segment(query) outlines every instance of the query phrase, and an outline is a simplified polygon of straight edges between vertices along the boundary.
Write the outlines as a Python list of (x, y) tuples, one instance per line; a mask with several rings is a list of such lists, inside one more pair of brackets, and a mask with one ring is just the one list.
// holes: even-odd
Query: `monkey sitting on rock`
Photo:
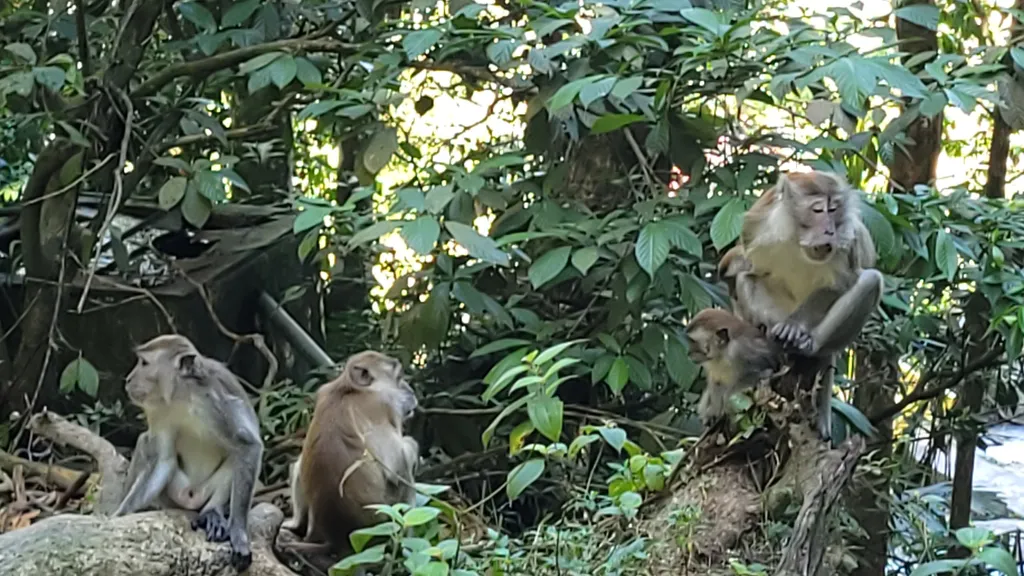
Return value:
[(202, 529), (211, 542), (230, 541), (232, 565), (240, 572), (247, 569), (252, 559), (247, 527), (248, 517), (263, 450), (257, 416), (237, 378), (220, 362), (202, 355), (187, 338), (177, 335), (162, 335), (136, 348), (137, 364), (127, 378), (126, 391), (131, 401), (143, 410), (149, 429), (138, 438), (128, 472), (126, 495), (114, 515), (119, 516), (151, 507), (176, 508), (200, 511), (192, 524), (193, 529)]

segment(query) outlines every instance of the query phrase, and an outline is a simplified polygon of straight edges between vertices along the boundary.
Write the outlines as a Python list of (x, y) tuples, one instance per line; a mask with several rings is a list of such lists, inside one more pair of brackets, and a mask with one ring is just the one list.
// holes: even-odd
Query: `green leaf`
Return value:
[(180, 158), (167, 156), (169, 157), (160, 157), (153, 160), (154, 164), (174, 169), (175, 170), (187, 174), (191, 174), (192, 170), (191, 166)]
[(720, 251), (739, 237), (742, 230), (744, 211), (744, 205), (740, 199), (734, 198), (724, 205), (715, 216), (711, 225), (710, 235), (715, 248)]
[(919, 110), (922, 115), (930, 118), (943, 111), (949, 100), (943, 92), (936, 92), (928, 95), (920, 104)]
[(680, 14), (688, 21), (707, 30), (717, 37), (721, 37), (728, 29), (728, 25), (723, 23), (715, 12), (702, 8), (688, 8), (680, 10)]
[(440, 214), (445, 209), (455, 193), (454, 188), (452, 184), (445, 184), (447, 185), (436, 186), (430, 189), (427, 193), (425, 199), (426, 209), (433, 214)]
[(616, 99), (623, 100), (635, 92), (641, 87), (643, 80), (642, 75), (618, 80), (614, 88), (612, 89), (610, 94)]
[(1020, 68), (1024, 69), (1024, 49), (1019, 47), (1015, 47), (1011, 49), (1011, 55), (1013, 60), (1016, 64)]
[(586, 275), (588, 271), (596, 262), (599, 256), (599, 248), (591, 246), (579, 249), (573, 252), (571, 259), (572, 265), (582, 274)]
[(681, 274), (679, 278), (680, 299), (683, 303), (687, 311), (694, 314), (704, 309), (712, 306), (712, 300), (710, 294), (696, 277), (691, 274)]
[(436, 43), (442, 38), (443, 34), (442, 29), (433, 27), (425, 29), (414, 31), (406, 35), (402, 41), (402, 45), (408, 59), (412, 60), (425, 53)]
[(323, 84), (322, 75), (319, 69), (309, 60), (303, 57), (298, 57), (294, 59), (296, 64), (296, 78), (305, 86), (313, 86)]
[(672, 247), (682, 250), (698, 258), (703, 255), (703, 246), (698, 236), (694, 233), (683, 219), (679, 218), (669, 218), (660, 222)]
[(294, 58), (290, 55), (286, 55), (276, 59), (268, 68), (272, 81), (279, 89), (283, 89), (295, 78), (297, 70), (297, 65)]
[(158, 198), (159, 205), (163, 210), (168, 211), (178, 204), (184, 198), (188, 182), (186, 178), (178, 176), (170, 179), (159, 189)]
[(62, 372), (60, 379), (60, 392), (67, 394), (74, 390), (76, 385), (83, 392), (95, 399), (98, 392), (99, 376), (95, 368), (85, 357), (80, 357), (70, 362), (69, 362)]
[(510, 500), (515, 500), (527, 488), (539, 478), (544, 471), (545, 467), (545, 461), (539, 458), (535, 458), (527, 461), (515, 467), (508, 475), (508, 483), (506, 488), (507, 494)]
[(508, 354), (503, 359), (493, 366), (483, 380), (484, 384), (491, 386), (506, 372), (516, 366), (521, 364), (522, 360), (531, 349), (527, 347), (523, 347)]
[(982, 561), (988, 566), (997, 569), (1006, 576), (1017, 576), (1019, 574), (1014, 557), (1005, 549), (998, 547), (989, 547), (984, 549), (978, 554), (977, 558)]
[(400, 233), (408, 246), (421, 255), (431, 254), (440, 233), (440, 226), (435, 217), (424, 215), (412, 221), (407, 221), (403, 223)]
[(581, 88), (579, 95), (580, 100), (584, 107), (588, 107), (595, 101), (608, 95), (616, 84), (618, 78), (611, 76), (587, 84)]
[(511, 348), (528, 345), (532, 342), (526, 340), (514, 338), (504, 338), (489, 343), (475, 350), (471, 353), (470, 358), (482, 356)]
[(387, 544), (379, 544), (363, 551), (359, 553), (347, 556), (331, 568), (331, 575), (334, 576), (337, 571), (348, 571), (357, 566), (368, 564), (376, 564), (382, 562), (384, 559)]
[(247, 90), (249, 94), (254, 94), (263, 89), (271, 85), (273, 78), (269, 67), (265, 67), (256, 71), (249, 76), (247, 83)]
[(376, 536), (392, 536), (397, 534), (402, 530), (402, 526), (398, 523), (393, 521), (389, 521), (353, 531), (350, 535), (350, 540), (356, 552), (362, 551), (366, 544)]
[(193, 177), (192, 181), (200, 193), (214, 203), (226, 200), (226, 193), (222, 177), (217, 173), (207, 170), (199, 170)]
[(204, 6), (198, 2), (190, 1), (178, 5), (178, 9), (182, 16), (194, 24), (200, 29), (210, 33), (217, 31), (217, 24), (211, 12)]
[(369, 173), (376, 174), (387, 165), (398, 148), (398, 139), (397, 130), (391, 127), (387, 127), (374, 133), (363, 152), (362, 160), (364, 166)]
[(296, 217), (293, 224), (293, 234), (297, 235), (314, 228), (323, 225), (324, 218), (332, 214), (333, 210), (331, 206), (304, 204), (303, 209)]
[(936, 32), (938, 26), (940, 13), (938, 7), (933, 5), (921, 4), (902, 7), (892, 12), (896, 17)]
[(473, 227), (455, 221), (446, 221), (445, 226), (455, 241), (468, 251), (470, 255), (476, 258), (502, 266), (510, 266), (509, 256), (497, 246), (493, 239), (479, 234)]
[(297, 116), (297, 120), (302, 121), (311, 118), (315, 118), (325, 113), (342, 106), (344, 103), (338, 100), (321, 100), (309, 104), (300, 111)]
[(561, 436), (563, 421), (563, 403), (559, 398), (542, 395), (533, 395), (528, 402), (527, 409), (530, 420), (539, 432), (553, 442), (558, 442)]
[(180, 205), (180, 210), (182, 215), (187, 222), (198, 228), (202, 228), (208, 220), (212, 210), (212, 203), (208, 198), (199, 193), (195, 186), (190, 182), (185, 195)]
[(600, 134), (610, 132), (631, 124), (645, 120), (644, 115), (632, 114), (612, 114), (603, 116), (594, 121), (591, 127), (591, 133), (596, 134)]
[(666, 346), (665, 355), (666, 365), (670, 378), (683, 389), (688, 390), (695, 380), (698, 372), (697, 366), (689, 359), (686, 347), (674, 335), (670, 335), (666, 340)]
[(543, 351), (534, 358), (532, 362), (533, 366), (542, 366), (572, 346), (584, 341), (581, 339), (577, 339), (558, 344), (548, 348)]
[(564, 269), (568, 262), (572, 250), (571, 247), (563, 246), (547, 252), (535, 260), (529, 269), (528, 274), (529, 279), (535, 290), (538, 289), (545, 284), (554, 278)]
[(239, 70), (239, 74), (247, 75), (265, 67), (280, 57), (286, 55), (282, 52), (269, 52), (253, 58), (240, 65)]
[(375, 109), (375, 106), (371, 104), (360, 104), (358, 105), (348, 106), (338, 111), (338, 115), (353, 119), (359, 118), (365, 115), (369, 112)]
[(958, 541), (965, 547), (973, 550), (977, 550), (989, 544), (993, 541), (994, 537), (991, 531), (980, 527), (970, 526), (955, 530), (955, 535)]
[(937, 267), (943, 272), (948, 281), (952, 281), (956, 273), (958, 262), (957, 253), (952, 236), (943, 230), (939, 230), (935, 242), (935, 259)]
[(833, 397), (831, 401), (831, 408), (840, 413), (849, 423), (854, 429), (862, 435), (869, 438), (874, 438), (878, 433), (867, 417), (857, 408), (837, 398)]
[(34, 78), (33, 73), (26, 71), (9, 74), (4, 77), (0, 77), (0, 94), (13, 93), (26, 97), (31, 94), (34, 82)]
[(26, 62), (30, 65), (35, 65), (37, 61), (37, 57), (34, 51), (30, 45), (23, 43), (12, 43), (5, 46), (6, 51)]
[(399, 227), (402, 223), (401, 221), (388, 220), (375, 223), (359, 231), (348, 241), (351, 246), (356, 246), (366, 242), (376, 240)]
[(502, 67), (512, 61), (513, 54), (515, 50), (519, 45), (515, 40), (507, 39), (504, 39), (488, 44), (485, 51), (489, 59), (497, 66)]
[(614, 360), (609, 370), (606, 380), (611, 390), (616, 394), (620, 394), (629, 380), (629, 371), (628, 364), (621, 355)]
[(627, 437), (626, 433), (622, 428), (602, 427), (597, 430), (607, 444), (620, 453), (625, 444)]
[(661, 222), (651, 222), (644, 226), (640, 233), (635, 246), (635, 255), (639, 264), (652, 278), (668, 257), (670, 249), (669, 235)]
[(941, 560), (924, 563), (919, 565), (912, 571), (910, 576), (929, 576), (942, 573), (954, 572), (966, 565), (967, 560)]
[(232, 5), (223, 16), (221, 24), (222, 28), (230, 28), (241, 24), (247, 20), (260, 6), (260, 0), (245, 0)]
[(406, 528), (418, 526), (425, 524), (436, 518), (441, 513), (439, 509), (432, 507), (419, 507), (411, 509), (403, 515), (403, 524)]
[(601, 79), (601, 75), (582, 78), (568, 83), (560, 87), (547, 102), (548, 109), (553, 112), (565, 107), (572, 103), (584, 86)]
[(66, 76), (65, 72), (62, 68), (51, 66), (33, 67), (33, 75), (36, 82), (52, 91), (57, 92), (64, 86)]

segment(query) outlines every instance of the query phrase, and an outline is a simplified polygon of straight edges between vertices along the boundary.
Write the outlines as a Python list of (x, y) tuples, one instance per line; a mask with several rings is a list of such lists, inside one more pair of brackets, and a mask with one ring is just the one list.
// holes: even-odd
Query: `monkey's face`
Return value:
[(131, 402), (140, 407), (151, 405), (163, 396), (163, 384), (161, 380), (164, 376), (161, 372), (160, 366), (166, 362), (161, 353), (150, 351), (139, 351), (137, 355), (137, 363), (126, 379), (126, 392)]
[(723, 336), (718, 332), (723, 332), (723, 329), (716, 332), (709, 330), (703, 326), (699, 326), (692, 329), (687, 332), (688, 350), (688, 356), (691, 361), (695, 363), (700, 364), (715, 360), (721, 357), (723, 351), (728, 342), (726, 339), (723, 343)]
[(185, 368), (193, 368), (197, 354), (190, 342), (183, 338), (162, 336), (147, 343), (136, 349), (137, 363), (126, 379), (126, 392), (131, 402), (144, 409), (170, 403), (178, 386), (178, 380), (188, 375), (181, 373)]
[(353, 382), (387, 398), (391, 407), (403, 421), (411, 417), (418, 405), (418, 401), (413, 390), (405, 377), (401, 363), (392, 357), (376, 352), (363, 352), (351, 359), (347, 366)]
[(846, 248), (843, 234), (848, 215), (849, 188), (833, 176), (820, 172), (814, 172), (806, 174), (790, 174), (787, 198), (790, 210), (797, 225), (800, 245), (804, 256), (809, 260), (816, 263), (822, 263), (827, 261), (842, 248)]

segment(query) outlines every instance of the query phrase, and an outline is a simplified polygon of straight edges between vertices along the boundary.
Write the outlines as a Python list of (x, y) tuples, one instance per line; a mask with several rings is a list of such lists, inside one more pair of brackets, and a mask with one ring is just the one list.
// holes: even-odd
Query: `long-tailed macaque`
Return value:
[(415, 504), (414, 476), (419, 448), (415, 439), (403, 435), (403, 423), (414, 411), (418, 404), (415, 394), (405, 379), (401, 363), (392, 357), (373, 351), (364, 351), (349, 358), (340, 376), (320, 389), (301, 453), (291, 470), (293, 517), (284, 526), (302, 536), (307, 544), (324, 544), (336, 552), (350, 552), (349, 536), (352, 531), (378, 523), (383, 518), (366, 505), (406, 503), (411, 506)]
[(741, 246), (731, 250), (720, 264), (720, 269), (734, 285), (733, 297), (737, 313), (752, 325), (764, 329), (789, 352), (819, 359), (825, 368), (816, 398), (818, 430), (824, 440), (832, 434), (830, 405), (833, 377), (831, 366), (835, 355), (853, 342), (879, 303), (883, 288), (883, 276), (873, 268), (876, 258), (874, 243), (859, 216), (859, 202), (855, 191), (837, 175), (817, 171), (808, 173), (783, 174), (774, 188), (763, 194), (744, 217)]
[(690, 359), (705, 368), (706, 386), (698, 405), (698, 414), (702, 423), (707, 426), (727, 415), (729, 398), (737, 391), (755, 386), (763, 379), (774, 373), (781, 367), (782, 350), (756, 328), (728, 311), (717, 309), (704, 309), (691, 319), (686, 328)]
[(200, 510), (192, 524), (193, 529), (202, 529), (211, 542), (230, 541), (233, 567), (242, 572), (251, 564), (251, 552), (247, 530), (247, 520), (263, 452), (257, 416), (237, 378), (220, 362), (202, 355), (186, 337), (164, 334), (136, 348), (138, 362), (127, 378), (126, 390), (130, 400), (144, 411), (149, 429), (137, 441), (128, 473), (128, 492), (115, 514), (119, 516), (154, 506)]

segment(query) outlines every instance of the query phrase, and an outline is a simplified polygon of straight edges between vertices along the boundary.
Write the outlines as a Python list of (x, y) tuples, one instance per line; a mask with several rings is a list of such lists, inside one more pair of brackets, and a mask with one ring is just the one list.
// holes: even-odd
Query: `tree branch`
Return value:
[(240, 64), (255, 57), (275, 51), (290, 52), (302, 51), (319, 52), (354, 53), (361, 49), (360, 45), (345, 43), (331, 39), (296, 38), (276, 41), (249, 47), (242, 48), (198, 60), (176, 64), (168, 67), (136, 88), (131, 95), (138, 98), (144, 98), (153, 95), (174, 79), (186, 76), (199, 76), (208, 75), (220, 70)]
[[(925, 373), (913, 391), (898, 402), (871, 415), (870, 420), (872, 424), (876, 424), (894, 416), (913, 403), (934, 398), (948, 390), (958, 385), (968, 376), (978, 371), (998, 365), (1001, 361), (1003, 352), (1002, 348), (994, 348), (956, 372), (947, 372), (939, 374)], [(942, 384), (929, 389), (928, 384), (934, 380), (946, 380)]]

